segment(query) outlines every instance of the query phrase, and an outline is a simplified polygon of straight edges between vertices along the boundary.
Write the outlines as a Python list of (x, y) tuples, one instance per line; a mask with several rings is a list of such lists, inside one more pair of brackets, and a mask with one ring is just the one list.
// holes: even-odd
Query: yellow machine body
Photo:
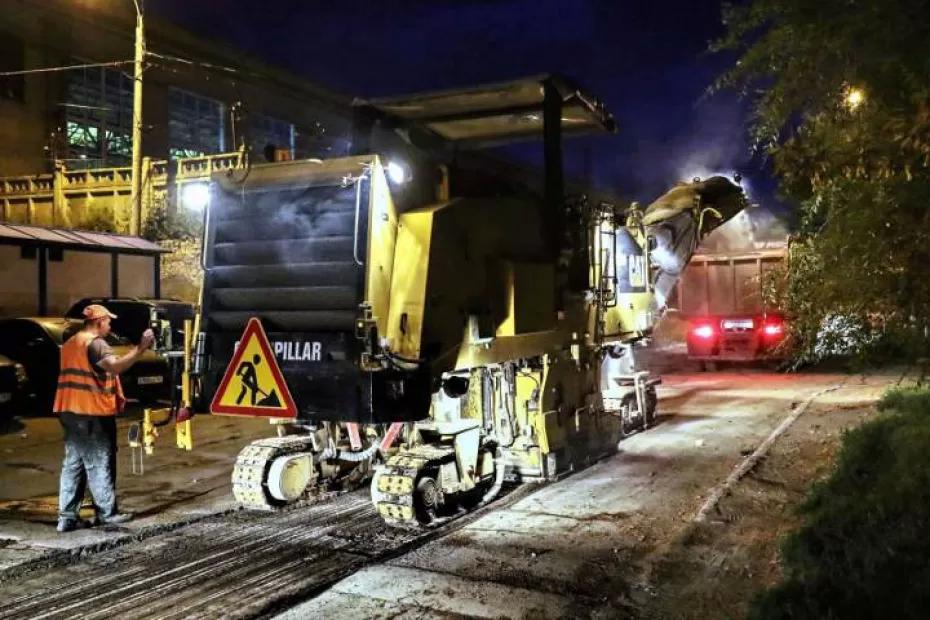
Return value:
[(553, 267), (546, 259), (538, 204), (511, 199), (493, 200), (459, 199), (406, 212), (400, 216), (395, 253), (395, 271), (391, 286), (391, 301), (387, 332), (388, 346), (406, 358), (429, 357), (434, 373), (456, 369), (467, 317), (473, 317), (474, 339), (514, 336), (554, 328), (555, 322)]
[[(275, 339), (326, 342), (335, 355), (281, 366), (300, 414), (278, 437), (254, 442), (240, 453), (233, 476), (234, 494), (245, 506), (273, 510), (296, 498), (305, 478), (307, 491), (339, 476), (358, 481), (374, 471), (370, 493), (380, 515), (391, 525), (420, 528), (493, 498), (507, 476), (520, 480), (552, 479), (612, 452), (625, 433), (649, 427), (656, 410), (655, 377), (637, 366), (633, 349), (650, 333), (669, 287), (703, 231), (704, 199), (739, 192), (733, 184), (692, 184), (644, 210), (566, 198), (561, 156), (562, 134), (615, 131), (614, 121), (601, 103), (558, 76), (540, 76), (518, 82), (358, 103), (352, 147), (358, 156), (254, 166), (247, 175), (220, 175), (208, 220), (217, 224), (206, 235), (202, 338), (207, 362), (197, 377), (202, 402), (215, 389), (245, 321), (257, 317)], [(544, 173), (538, 180), (502, 168), (486, 158), (469, 159), (466, 150), (542, 137)], [(414, 173), (405, 186), (386, 170), (406, 156)]]

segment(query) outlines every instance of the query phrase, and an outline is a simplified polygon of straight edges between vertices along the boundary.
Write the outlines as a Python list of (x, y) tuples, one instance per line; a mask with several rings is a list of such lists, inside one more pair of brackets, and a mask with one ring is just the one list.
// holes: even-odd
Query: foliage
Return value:
[(756, 599), (750, 616), (754, 618), (860, 618), (867, 617), (912, 618), (923, 617), (930, 606), (930, 538), (926, 534), (930, 521), (930, 390), (923, 388), (889, 391), (878, 406), (886, 414), (846, 434), (832, 476), (815, 486), (800, 509), (805, 523), (785, 540), (782, 549), (782, 560), (785, 571), (785, 580)]
[(200, 238), (193, 239), (169, 240), (161, 241), (160, 245), (171, 252), (163, 256), (161, 268), (162, 292), (164, 296), (194, 303), (199, 303), (199, 294), (203, 273), (200, 262), (201, 254)]
[(115, 221), (113, 215), (108, 210), (97, 208), (89, 210), (80, 221), (79, 225), (82, 230), (110, 233), (115, 233), (119, 231), (119, 227)]
[(154, 200), (143, 224), (142, 237), (154, 242), (159, 242), (167, 240), (191, 240), (199, 238), (202, 228), (201, 216), (171, 205), (164, 197)]
[[(780, 303), (794, 318), (794, 339), (799, 357), (812, 356), (832, 317), (841, 316), (893, 333), (923, 334), (930, 318), (930, 279), (924, 276), (930, 264), (930, 58), (925, 44), (930, 38), (930, 3), (920, 0), (889, 0), (885, 2), (861, 2), (853, 0), (752, 0), (749, 4), (724, 8), (727, 35), (714, 48), (738, 52), (739, 60), (714, 86), (736, 88), (753, 101), (752, 132), (754, 147), (771, 157), (784, 196), (800, 205), (800, 231), (792, 249), (787, 285)], [(862, 96), (860, 100), (850, 99), (852, 92)]]

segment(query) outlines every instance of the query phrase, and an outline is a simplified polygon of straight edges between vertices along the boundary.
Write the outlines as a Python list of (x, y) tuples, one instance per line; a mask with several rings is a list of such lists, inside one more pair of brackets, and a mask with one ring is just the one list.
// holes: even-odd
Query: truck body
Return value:
[(763, 284), (767, 278), (776, 276), (786, 256), (786, 248), (780, 247), (747, 252), (717, 253), (701, 253), (693, 256), (678, 285), (678, 302), (681, 315), (687, 322), (687, 346), (689, 358), (709, 365), (719, 361), (752, 361), (777, 356), (777, 348), (785, 336), (784, 316), (778, 308), (767, 306), (763, 296)]

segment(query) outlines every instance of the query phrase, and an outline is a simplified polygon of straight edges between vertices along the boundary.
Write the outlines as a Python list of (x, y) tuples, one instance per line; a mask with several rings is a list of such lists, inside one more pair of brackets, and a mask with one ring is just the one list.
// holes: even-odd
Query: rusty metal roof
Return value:
[(138, 237), (108, 233), (71, 229), (43, 227), (28, 225), (0, 223), (0, 242), (22, 243), (113, 251), (132, 253), (153, 254), (168, 253), (169, 251), (152, 242)]

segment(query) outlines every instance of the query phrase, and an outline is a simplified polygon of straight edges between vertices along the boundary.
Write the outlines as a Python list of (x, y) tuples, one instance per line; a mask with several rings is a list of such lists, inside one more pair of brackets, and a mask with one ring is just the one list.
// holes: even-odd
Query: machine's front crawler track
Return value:
[(438, 474), (442, 464), (456, 458), (451, 447), (439, 447), (432, 445), (421, 445), (403, 450), (388, 459), (387, 463), (375, 473), (371, 486), (372, 499), (380, 515), (388, 525), (409, 529), (417, 529), (430, 526), (437, 521), (437, 512), (443, 502)]

